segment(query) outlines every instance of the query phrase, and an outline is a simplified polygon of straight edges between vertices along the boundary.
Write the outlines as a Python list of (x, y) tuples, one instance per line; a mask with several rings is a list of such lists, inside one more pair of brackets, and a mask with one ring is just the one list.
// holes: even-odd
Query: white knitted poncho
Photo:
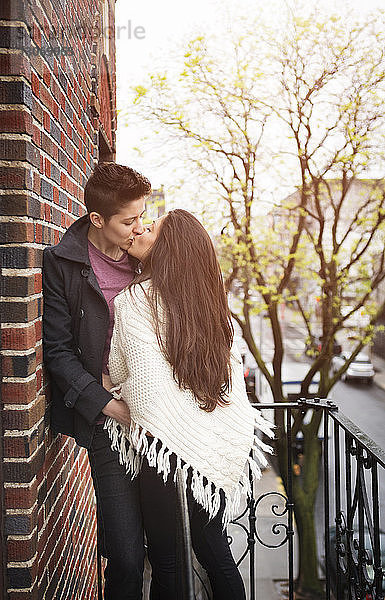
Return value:
[[(211, 519), (216, 514), (220, 506), (220, 489), (225, 493), (225, 508), (223, 519), (224, 526), (234, 517), (239, 508), (241, 493), (248, 494), (251, 490), (249, 476), (245, 467), (249, 465), (253, 477), (259, 479), (261, 475), (260, 466), (266, 466), (267, 462), (263, 453), (272, 451), (271, 447), (263, 443), (258, 434), (262, 432), (271, 437), (273, 425), (262, 417), (260, 411), (252, 408), (247, 397), (243, 373), (242, 359), (236, 347), (232, 347), (232, 388), (229, 394), (230, 404), (216, 407), (214, 411), (209, 413), (201, 409), (190, 390), (180, 389), (173, 377), (172, 368), (160, 350), (145, 292), (150, 286), (149, 281), (121, 293), (115, 297), (115, 319), (109, 359), (110, 378), (115, 387), (111, 390), (116, 397), (121, 398), (127, 403), (131, 414), (131, 427), (126, 427), (111, 418), (106, 419), (105, 427), (109, 434), (113, 449), (118, 451), (120, 461), (133, 477), (138, 474), (144, 456), (166, 481), (170, 473), (170, 453), (176, 454), (177, 467), (182, 467), (185, 485), (187, 481), (187, 470), (191, 469), (191, 489), (194, 497), (208, 512)], [(147, 433), (155, 437), (149, 441)]]

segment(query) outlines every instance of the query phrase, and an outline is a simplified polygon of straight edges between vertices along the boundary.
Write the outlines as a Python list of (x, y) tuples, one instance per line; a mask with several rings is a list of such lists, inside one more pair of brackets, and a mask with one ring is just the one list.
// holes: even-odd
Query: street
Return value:
[[(335, 402), (341, 411), (345, 415), (379, 446), (385, 450), (385, 390), (381, 389), (375, 385), (369, 385), (359, 382), (343, 382), (339, 381), (331, 391), (329, 398)], [(283, 322), (283, 333), (285, 354), (283, 358), (285, 362), (304, 364), (312, 361), (304, 353), (305, 348), (306, 330), (296, 322), (295, 314), (288, 312)], [(258, 347), (262, 341), (261, 347), (263, 359), (268, 362), (272, 361), (273, 351), (273, 341), (268, 321), (257, 316), (253, 318), (253, 331)], [(250, 365), (257, 366), (249, 352), (247, 359)], [(236, 328), (238, 340), (240, 330)]]
[(342, 413), (352, 421), (379, 446), (385, 449), (385, 391), (374, 385), (370, 386), (358, 383), (346, 383), (340, 382), (333, 388), (333, 400), (338, 406)]
[[(369, 385), (359, 382), (346, 382), (346, 383), (339, 381), (331, 391), (330, 397), (344, 414), (378, 445), (385, 450), (385, 391), (374, 385)], [(305, 330), (296, 324), (291, 322), (285, 324), (284, 331), (285, 355), (288, 360), (298, 362), (311, 362), (304, 353), (304, 340), (306, 336)]]
[[(329, 397), (338, 407), (340, 411), (362, 430), (361, 431), (385, 451), (385, 390), (374, 384), (370, 385), (358, 382), (338, 382), (331, 391)], [(284, 362), (291, 363), (310, 364), (311, 360), (304, 353), (305, 347), (306, 331), (297, 321), (295, 314), (289, 312), (283, 320)], [(256, 340), (262, 343), (261, 347), (264, 360), (271, 361), (273, 353), (273, 342), (268, 322), (255, 317), (253, 327)], [(320, 484), (316, 506), (316, 514), (317, 544), (319, 549), (320, 563), (324, 554), (324, 505), (322, 476), (320, 467)], [(329, 469), (330, 492), (329, 496), (330, 524), (334, 524), (335, 514), (335, 489), (333, 484), (335, 463), (333, 437), (333, 427), (330, 423), (329, 434), (329, 452), (330, 456)], [(379, 467), (379, 492), (380, 528), (385, 531), (385, 470)], [(343, 445), (344, 437), (341, 431), (341, 497), (342, 507), (346, 515), (345, 491), (344, 454)], [(370, 477), (370, 471), (365, 471), (365, 477), (371, 514), (373, 514)], [(354, 457), (352, 463), (352, 482), (354, 486), (356, 472)], [(344, 349), (344, 340), (343, 335), (340, 340)]]
[[(381, 389), (375, 385), (369, 385), (359, 382), (339, 382), (331, 391), (329, 398), (335, 402), (343, 413), (377, 444), (385, 450), (385, 390)], [(283, 322), (284, 356), (284, 362), (304, 364), (311, 364), (311, 360), (305, 354), (305, 347), (306, 331), (297, 321), (295, 313), (289, 312), (285, 315)], [(261, 349), (263, 359), (267, 362), (272, 361), (273, 351), (273, 341), (268, 320), (256, 316), (252, 318), (254, 340)], [(247, 350), (247, 358), (248, 366), (256, 366), (255, 360)], [(239, 327), (236, 327), (236, 339), (239, 346), (240, 334)]]
[[(343, 382), (339, 381), (332, 390), (329, 397), (338, 407), (340, 411), (361, 429), (363, 433), (376, 443), (379, 447), (385, 450), (385, 391), (377, 386), (359, 382)], [(310, 359), (305, 356), (303, 340), (306, 336), (306, 331), (290, 319), (284, 326), (285, 353), (289, 361), (304, 361), (310, 363)], [(381, 528), (385, 530), (385, 470), (379, 467), (379, 499)], [(330, 442), (330, 474), (334, 473), (334, 458), (332, 450), (332, 446)], [(334, 486), (330, 490), (330, 507), (334, 506)], [(367, 472), (365, 478), (370, 491), (370, 472)], [(323, 505), (322, 489), (320, 489), (319, 505)], [(319, 521), (317, 531), (323, 531), (323, 523)], [(332, 435), (332, 428), (330, 428), (329, 440)], [(323, 509), (316, 514), (323, 514)], [(344, 487), (344, 480), (340, 485)], [(353, 467), (353, 476), (356, 471)], [(331, 514), (332, 521), (335, 515)], [(343, 347), (344, 342), (342, 337)]]

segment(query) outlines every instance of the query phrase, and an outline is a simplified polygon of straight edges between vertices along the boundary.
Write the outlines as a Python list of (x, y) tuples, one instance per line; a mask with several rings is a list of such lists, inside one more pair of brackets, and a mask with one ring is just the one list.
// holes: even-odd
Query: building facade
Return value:
[(0, 598), (14, 600), (56, 599), (87, 600), (96, 598), (96, 528), (94, 496), (86, 452), (64, 436), (53, 436), (49, 426), (49, 384), (42, 362), (42, 255), (45, 244), (56, 244), (72, 222), (84, 214), (83, 191), (85, 183), (96, 161), (115, 158), (116, 100), (114, 23), (114, 0), (2, 0), (0, 4), (0, 240), (2, 260), (1, 297), (1, 365), (2, 371), (0, 416), (2, 432), (0, 471), (0, 532), (3, 552), (0, 567)]
[[(306, 229), (319, 244), (327, 261), (331, 261), (333, 255), (334, 237), (338, 243), (343, 242), (338, 251), (339, 270), (348, 265), (346, 281), (340, 291), (341, 314), (348, 314), (364, 296), (370, 277), (384, 276), (385, 271), (383, 266), (384, 252), (384, 230), (382, 225), (377, 223), (379, 207), (384, 201), (384, 180), (353, 178), (345, 190), (341, 178), (322, 180), (317, 191), (319, 208), (316, 207), (314, 188), (309, 191)], [(302, 304), (305, 311), (314, 316), (314, 320), (321, 324), (322, 304), (320, 300), (321, 290), (320, 281), (312, 277), (302, 277), (298, 275), (292, 279), (292, 289), (306, 291), (303, 295)], [(283, 243), (288, 251), (293, 232), (287, 230), (288, 206), (299, 206), (302, 192), (298, 190), (283, 200), (284, 211), (280, 208), (272, 210), (269, 216), (272, 229), (277, 227)], [(370, 318), (364, 304), (345, 323), (346, 335), (355, 335), (369, 324)], [(378, 283), (370, 298), (380, 309), (384, 301), (385, 286), (384, 281)], [(385, 337), (383, 332), (379, 330), (374, 339), (373, 350), (381, 356), (385, 348)], [(361, 253), (363, 246), (362, 240), (370, 240), (368, 247)], [(318, 260), (312, 268), (318, 275), (320, 267)], [(378, 325), (385, 325), (385, 316), (379, 318)], [(308, 240), (310, 256), (316, 256)]]

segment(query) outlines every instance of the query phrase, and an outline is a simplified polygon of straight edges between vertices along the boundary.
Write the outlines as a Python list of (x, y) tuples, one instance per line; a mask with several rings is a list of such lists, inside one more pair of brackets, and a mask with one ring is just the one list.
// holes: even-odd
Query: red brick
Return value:
[(0, 128), (0, 132), (5, 132), (30, 133), (32, 129), (32, 118), (30, 114), (24, 111), (20, 110), (6, 110), (1, 111)]
[(56, 120), (59, 118), (59, 106), (57, 102), (53, 101), (52, 106), (52, 111), (53, 115)]
[(2, 368), (2, 372), (3, 376), (7, 376), (10, 377), (14, 375), (13, 364), (12, 358), (13, 357), (4, 355), (2, 358), (1, 364)]
[(34, 235), (35, 242), (40, 243), (42, 243), (42, 225), (38, 223), (36, 223), (35, 226), (35, 237)]
[(15, 75), (20, 76), (20, 75), (24, 76), (28, 81), (31, 75), (30, 66), (29, 62), (25, 56), (21, 54), (0, 54), (0, 75), (10, 76)]
[(52, 157), (57, 163), (58, 157), (58, 147), (56, 143), (54, 141), (52, 144)]
[(29, 172), (26, 168), (20, 167), (8, 167), (2, 166), (0, 174), (0, 187), (7, 189), (28, 189), (28, 180)]
[(46, 158), (44, 159), (45, 163), (45, 166), (44, 171), (45, 175), (49, 178), (51, 177), (51, 165), (50, 161)]
[(40, 273), (36, 273), (34, 276), (34, 293), (38, 293), (41, 292), (42, 288), (42, 274)]
[(45, 398), (42, 394), (29, 410), (23, 410), (3, 409), (3, 428), (11, 430), (15, 429), (26, 430), (31, 429), (43, 416), (45, 412)]
[(31, 85), (33, 94), (38, 97), (39, 96), (40, 88), (40, 83), (38, 78), (35, 73), (32, 73), (31, 78)]
[(41, 182), (41, 178), (39, 174), (35, 172), (34, 174), (33, 172), (33, 186), (32, 188), (34, 193), (40, 195)]
[(41, 367), (40, 369), (38, 368), (36, 372), (36, 388), (38, 392), (41, 388), (42, 384), (42, 371)]
[(41, 132), (39, 128), (35, 125), (33, 125), (32, 129), (33, 137), (33, 141), (37, 147), (40, 147), (41, 143)]
[[(5, 507), (11, 509), (27, 509), (31, 508), (36, 503), (38, 488), (37, 479), (29, 485), (25, 487), (15, 485), (15, 487), (4, 487), (4, 497)], [(7, 436), (3, 439), (7, 440)]]
[(50, 117), (48, 112), (47, 111), (43, 111), (43, 121), (44, 127), (49, 133), (50, 129)]
[(43, 70), (43, 80), (46, 86), (47, 85), (49, 87), (51, 83), (51, 75), (46, 65), (44, 65)]
[(2, 329), (1, 333), (2, 347), (4, 349), (21, 350), (33, 348), (36, 342), (36, 335), (34, 326), (28, 326), (20, 328), (14, 329), (6, 328)]
[(2, 386), (2, 401), (7, 404), (28, 404), (34, 400), (36, 396), (36, 380), (32, 380), (25, 383), (14, 383), (4, 382)]
[[(37, 433), (33, 436), (6, 436), (4, 439), (4, 456), (7, 458), (27, 458), (33, 454), (36, 450), (38, 445), (38, 440)], [(20, 488), (21, 492), (24, 488)]]
[(33, 40), (38, 47), (41, 47), (41, 32), (36, 22), (33, 23), (32, 36)]
[(36, 550), (37, 536), (36, 530), (28, 539), (22, 540), (9, 540), (7, 550), (7, 560), (14, 562), (24, 562), (28, 561), (32, 559), (34, 555)]
[(51, 221), (51, 208), (48, 204), (44, 204), (44, 219), (47, 221)]
[(35, 323), (35, 332), (36, 340), (41, 340), (42, 336), (42, 324), (41, 320), (40, 320)]
[(36, 363), (37, 365), (42, 364), (43, 359), (42, 350), (42, 345), (36, 347)]
[(43, 20), (43, 28), (44, 34), (48, 40), (50, 33), (50, 26), (48, 21), (45, 17)]

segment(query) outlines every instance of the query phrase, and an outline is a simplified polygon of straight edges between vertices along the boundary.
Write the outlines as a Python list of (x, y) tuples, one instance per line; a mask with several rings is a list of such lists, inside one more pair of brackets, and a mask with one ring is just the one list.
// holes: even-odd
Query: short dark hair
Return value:
[(84, 200), (88, 213), (95, 212), (99, 213), (107, 221), (123, 207), (129, 202), (150, 194), (151, 190), (151, 185), (148, 179), (133, 169), (127, 166), (117, 164), (113, 162), (103, 162), (97, 164), (93, 172), (86, 183), (84, 194)]

